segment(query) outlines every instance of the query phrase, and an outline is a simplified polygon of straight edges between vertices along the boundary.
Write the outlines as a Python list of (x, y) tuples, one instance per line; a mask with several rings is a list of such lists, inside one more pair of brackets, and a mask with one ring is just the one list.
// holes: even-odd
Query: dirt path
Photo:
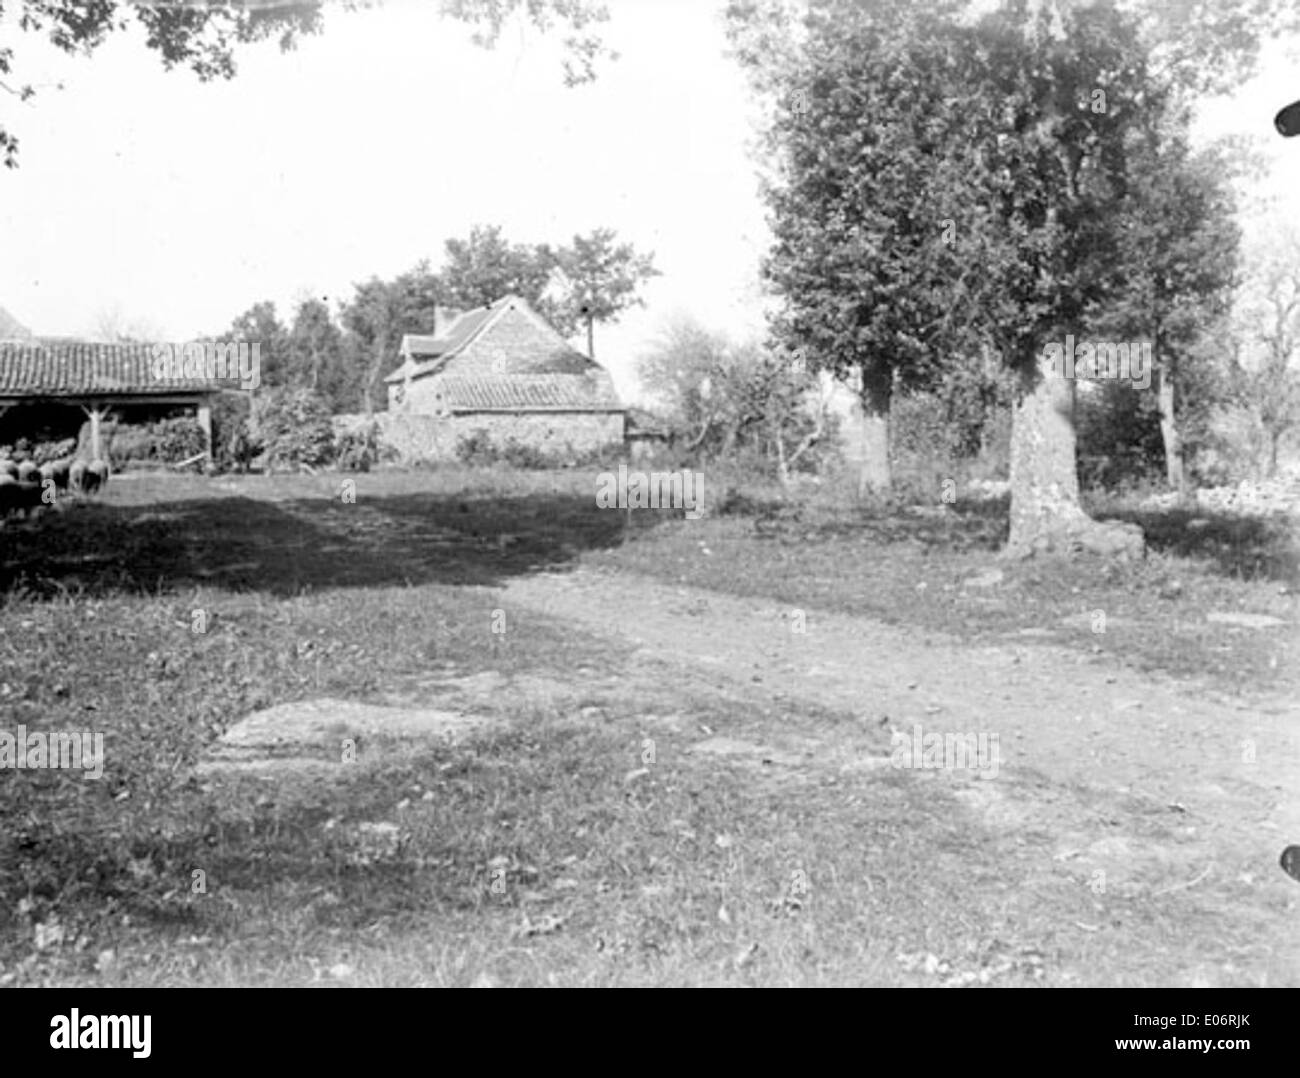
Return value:
[[(992, 826), (1014, 827), (1026, 821), (1059, 837), (1050, 872), (1087, 878), (1102, 869), (1114, 887), (1152, 896), (1198, 886), (1208, 880), (1242, 886), (1245, 903), (1258, 893), (1293, 912), (1300, 894), (1276, 865), (1282, 847), (1300, 840), (1300, 701), (1275, 699), (1245, 704), (1087, 658), (1055, 646), (974, 647), (933, 633), (917, 634), (864, 619), (808, 610), (804, 635), (792, 632), (790, 609), (631, 575), (581, 571), (519, 578), (493, 593), (506, 609), (515, 604), (639, 646), (647, 659), (713, 678), (722, 692), (815, 704), (862, 720), (819, 728), (812, 738), (799, 722), (774, 737), (814, 767), (882, 766), (891, 749), (890, 730), (998, 734), (1001, 770), (994, 781), (960, 780), (960, 799)], [(1300, 984), (1299, 947), (1294, 966)]]

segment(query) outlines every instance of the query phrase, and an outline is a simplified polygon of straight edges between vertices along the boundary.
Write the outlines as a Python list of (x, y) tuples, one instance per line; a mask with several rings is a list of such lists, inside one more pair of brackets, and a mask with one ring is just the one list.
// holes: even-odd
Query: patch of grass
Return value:
[[(341, 500), (338, 476), (207, 481), (162, 476), (112, 484), (107, 501), (7, 530), (0, 629), (0, 711), (7, 729), (102, 731), (108, 760), (102, 783), (50, 771), (0, 771), (0, 984), (927, 984), (985, 973), (994, 984), (1161, 983), (1204, 961), (1223, 983), (1282, 983), (1288, 974), (1264, 942), (1279, 915), (1224, 875), (1202, 889), (1153, 902), (1139, 890), (1108, 897), (1103, 918), (1087, 887), (1050, 865), (1050, 834), (983, 827), (946, 779), (721, 760), (687, 752), (705, 729), (757, 741), (824, 726), (855, 737), (842, 718), (786, 702), (778, 715), (538, 615), (508, 610), (509, 632), (492, 634), (496, 582), (537, 569), (591, 563), (981, 639), (1042, 627), (1055, 638), (1175, 672), (1194, 668), (1229, 683), (1282, 678), (1277, 639), (1205, 624), (1205, 609), (1252, 609), (1294, 619), (1293, 597), (1278, 592), (1285, 556), (1245, 579), (1172, 530), (1145, 566), (1002, 564), (1003, 581), (988, 588), (962, 584), (990, 567), (1006, 517), (985, 503), (920, 515), (899, 506), (839, 507), (814, 490), (804, 502), (752, 493), (728, 514), (701, 521), (596, 510), (592, 475), (483, 476), (458, 472), (357, 476), (356, 504)], [(315, 696), (439, 698), (434, 672), (544, 678), (573, 688), (568, 695), (488, 693), (478, 704), (499, 719), (491, 734), (466, 744), (368, 756), (324, 780), (194, 779), (191, 765), (230, 724), (256, 708)], [(1059, 621), (1100, 607), (1113, 625), (1099, 637)], [(395, 849), (370, 849), (362, 824), (394, 824)]]

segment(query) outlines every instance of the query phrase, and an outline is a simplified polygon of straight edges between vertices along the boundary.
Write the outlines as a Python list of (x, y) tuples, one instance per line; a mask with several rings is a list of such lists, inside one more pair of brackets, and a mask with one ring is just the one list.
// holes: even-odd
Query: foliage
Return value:
[(616, 244), (616, 234), (612, 229), (600, 228), (585, 237), (575, 234), (571, 246), (556, 252), (555, 259), (563, 295), (559, 308), (564, 318), (587, 327), (589, 350), (594, 354), (592, 338), (594, 324), (612, 320), (629, 307), (645, 304), (637, 293), (641, 286), (660, 272), (654, 268), (652, 255), (637, 253), (630, 243)]
[(258, 344), (261, 360), (260, 385), (271, 387), (290, 384), (289, 349), (289, 331), (280, 320), (273, 302), (265, 301), (256, 304), (235, 319), (228, 330), (217, 338), (220, 342)]
[(272, 390), (265, 398), (257, 418), (258, 431), (266, 453), (268, 467), (320, 466), (329, 462), (333, 452), (334, 440), (330, 413), (325, 401), (308, 389), (283, 387)]
[(463, 310), (486, 306), (508, 295), (518, 295), (545, 317), (564, 337), (572, 334), (576, 324), (547, 297), (546, 293), (555, 265), (555, 255), (548, 246), (510, 243), (503, 237), (501, 226), (475, 225), (467, 239), (448, 239), (445, 244), (445, 262), (438, 275), (439, 290), (446, 303)]
[(119, 465), (135, 463), (173, 464), (186, 460), (205, 450), (206, 440), (202, 429), (192, 416), (177, 416), (142, 424), (119, 423), (106, 430), (104, 439), (110, 459)]
[(410, 270), (387, 282), (376, 277), (355, 286), (354, 297), (341, 309), (341, 320), (348, 335), (347, 347), (356, 358), (355, 363), (357, 393), (367, 414), (374, 413), (374, 394), (381, 389), (380, 377), (390, 363), (404, 334), (432, 333), (436, 325), (436, 310), (441, 300), (441, 284), (426, 262), (420, 262)]
[(306, 298), (299, 303), (288, 335), (286, 351), (287, 367), (286, 384), (308, 388), (322, 396), (333, 410), (340, 410), (351, 405), (349, 392), (356, 380), (346, 366), (343, 344), (343, 335), (327, 304), (316, 298)]
[(1163, 474), (1164, 456), (1157, 403), (1154, 395), (1123, 381), (1104, 381), (1080, 394), (1075, 411), (1079, 477), (1081, 486), (1092, 488), (1121, 489), (1126, 486), (1160, 480)]
[(1236, 311), (1241, 336), (1230, 358), (1229, 373), (1236, 402), (1249, 410), (1258, 428), (1260, 448), (1259, 469), (1270, 475), (1276, 470), (1279, 445), (1288, 434), (1300, 428), (1300, 231), (1289, 227), (1278, 230), (1253, 254), (1252, 271), (1243, 284)]
[(794, 355), (753, 343), (738, 344), (687, 319), (670, 322), (655, 347), (641, 361), (638, 378), (664, 411), (675, 436), (675, 441), (688, 455), (725, 460), (747, 452), (758, 467), (772, 475), (786, 469), (809, 470), (819, 468), (835, 440), (831, 418), (818, 408), (816, 379)]
[(335, 448), (335, 463), (341, 471), (367, 472), (386, 456), (381, 442), (379, 424), (372, 420), (356, 428), (342, 432), (337, 440)]
[(253, 436), (250, 424), (250, 404), (248, 396), (244, 393), (222, 392), (213, 399), (211, 414), (213, 464), (220, 471), (240, 470), (247, 471), (252, 459), (262, 451), (262, 446)]

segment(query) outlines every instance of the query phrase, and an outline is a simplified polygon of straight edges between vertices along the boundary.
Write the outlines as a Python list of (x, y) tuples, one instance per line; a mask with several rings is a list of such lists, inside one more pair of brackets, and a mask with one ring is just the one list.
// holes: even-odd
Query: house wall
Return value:
[(585, 367), (585, 360), (561, 339), (545, 329), (519, 310), (512, 309), (503, 313), (490, 329), (449, 362), (448, 368), (460, 376), (478, 376), (518, 373), (535, 373), (545, 370), (580, 373)]
[(518, 443), (529, 445), (547, 454), (561, 455), (566, 452), (583, 453), (610, 446), (621, 446), (624, 438), (624, 417), (622, 413), (582, 413), (552, 412), (548, 413), (474, 413), (457, 415), (453, 421), (459, 435), (468, 436), (476, 430), (485, 430), (495, 445), (502, 445), (513, 438)]

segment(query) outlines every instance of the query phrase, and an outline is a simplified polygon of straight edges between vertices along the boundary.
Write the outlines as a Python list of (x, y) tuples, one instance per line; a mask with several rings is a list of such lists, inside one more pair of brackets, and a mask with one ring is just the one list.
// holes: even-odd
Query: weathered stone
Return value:
[(388, 707), (334, 699), (319, 699), (284, 704), (251, 714), (227, 730), (196, 768), (200, 773), (225, 769), (258, 770), (299, 770), (316, 765), (337, 766), (341, 761), (346, 739), (358, 743), (374, 738), (413, 740), (458, 739), (486, 725), (486, 717), (429, 708)]
[(1242, 612), (1212, 612), (1207, 615), (1207, 620), (1213, 623), (1225, 624), (1256, 629), (1273, 627), (1286, 624), (1284, 620), (1272, 616)]

